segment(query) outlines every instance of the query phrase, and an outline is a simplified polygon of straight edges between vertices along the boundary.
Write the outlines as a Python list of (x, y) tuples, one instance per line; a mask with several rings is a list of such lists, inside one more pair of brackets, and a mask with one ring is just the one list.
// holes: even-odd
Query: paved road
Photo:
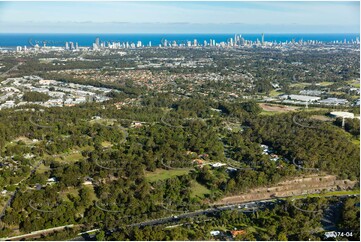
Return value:
[[(276, 199), (271, 199), (248, 202), (233, 204), (225, 205), (217, 207), (191, 212), (181, 214), (176, 216), (172, 216), (151, 220), (141, 222), (128, 225), (127, 227), (138, 227), (151, 226), (179, 221), (181, 219), (195, 217), (201, 215), (212, 214), (221, 211), (236, 209), (245, 213), (251, 213), (261, 208), (265, 208), (270, 206), (276, 203), (281, 199), (290, 198), (291, 197), (280, 197)], [(88, 235), (83, 233), (83, 235), (72, 239), (69, 241), (76, 241), (95, 240), (95, 235)], [(112, 233), (117, 231), (117, 229), (113, 229), (108, 231), (108, 233)], [(346, 197), (349, 195), (340, 195), (337, 197)], [(330, 195), (324, 197), (332, 197), (338, 195)], [(296, 199), (301, 199), (300, 197)]]
[(10, 240), (18, 240), (28, 238), (35, 237), (42, 234), (49, 233), (59, 230), (63, 230), (65, 228), (71, 228), (75, 226), (76, 225), (71, 224), (69, 225), (61, 226), (53, 228), (46, 229), (32, 232), (31, 233), (17, 236), (10, 237), (4, 238), (0, 238), (0, 240), (4, 241), (5, 240), (9, 241)]
[[(213, 214), (222, 211), (236, 209), (240, 209), (240, 211), (245, 212), (252, 212), (260, 208), (260, 203), (250, 202), (252, 203), (248, 203), (229, 205), (216, 208), (210, 208), (208, 209), (191, 212), (185, 213), (175, 216), (171, 216), (159, 219), (151, 220), (133, 224), (127, 226), (129, 227), (137, 227), (150, 226), (167, 223), (177, 221), (181, 219), (195, 217), (200, 215)], [(265, 204), (266, 202), (270, 203), (272, 202), (271, 201), (259, 201)], [(275, 202), (273, 201), (272, 201), (273, 204)], [(247, 208), (244, 207), (247, 206)]]
[[(129, 225), (126, 227), (137, 227), (152, 226), (162, 224), (178, 222), (181, 219), (190, 218), (195, 217), (201, 215), (213, 214), (222, 211), (230, 210), (235, 209), (240, 211), (244, 213), (251, 213), (259, 209), (269, 207), (280, 200), (274, 199), (266, 199), (268, 200), (263, 200), (233, 204), (225, 205), (192, 212), (188, 212), (175, 216), (170, 216), (162, 218), (135, 223)], [(78, 234), (79, 236), (75, 238), (69, 239), (69, 241), (88, 241), (95, 240), (95, 234), (89, 234), (87, 233), (96, 232), (101, 229), (94, 229), (89, 231), (83, 232)], [(15, 237), (18, 239), (41, 234), (45, 232), (47, 233), (56, 230), (60, 230), (73, 225), (65, 225), (67, 226), (62, 226), (39, 231), (35, 231), (29, 234), (17, 236)], [(112, 233), (117, 231), (117, 229), (113, 229), (108, 231), (108, 233)], [(347, 195), (342, 195), (338, 197), (347, 197)], [(325, 197), (333, 197), (331, 195)], [(9, 237), (4, 239), (10, 239)], [(74, 226), (79, 226), (78, 224)]]
[[(251, 213), (256, 210), (271, 203), (275, 203), (277, 200), (262, 200), (264, 201), (250, 202), (235, 204), (227, 205), (219, 207), (210, 208), (202, 210), (191, 212), (180, 214), (182, 215), (172, 216), (151, 220), (141, 222), (128, 225), (127, 227), (139, 227), (150, 226), (168, 223), (175, 222), (179, 221), (181, 219), (195, 217), (201, 215), (211, 214), (216, 212), (234, 209), (238, 209), (245, 213)], [(94, 240), (95, 235), (88, 235), (83, 232), (83, 235), (69, 240), (72, 241), (77, 241)], [(107, 232), (112, 233), (117, 231), (117, 229), (113, 229)]]

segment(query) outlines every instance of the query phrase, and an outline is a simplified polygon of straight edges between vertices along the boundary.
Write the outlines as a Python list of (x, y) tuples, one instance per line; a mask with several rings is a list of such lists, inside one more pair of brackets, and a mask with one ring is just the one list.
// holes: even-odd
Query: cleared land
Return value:
[(270, 112), (286, 112), (295, 111), (300, 108), (299, 107), (289, 106), (273, 104), (259, 103), (260, 107), (265, 111)]
[(334, 82), (329, 82), (325, 81), (325, 82), (316, 83), (316, 85), (323, 86), (329, 86), (334, 84)]
[(182, 168), (178, 169), (170, 170), (161, 169), (157, 169), (153, 172), (145, 172), (145, 177), (149, 182), (153, 182), (155, 181), (168, 179), (176, 176), (180, 176), (188, 174), (191, 169), (192, 168)]
[(350, 81), (346, 82), (354, 87), (359, 88), (360, 88), (360, 82), (357, 80), (352, 80)]
[(270, 98), (271, 97), (274, 97), (279, 96), (279, 95), (284, 93), (284, 92), (273, 90), (269, 93)]
[(209, 189), (195, 181), (192, 181), (191, 187), (192, 193), (191, 191), (191, 196), (194, 197), (205, 198), (203, 197), (207, 194), (209, 194), (212, 192)]
[(226, 204), (239, 203), (257, 200), (261, 200), (274, 198), (279, 197), (296, 196), (305, 195), (309, 193), (319, 193), (323, 191), (337, 191), (340, 189), (344, 190), (348, 189), (352, 189), (356, 183), (356, 181), (344, 180), (337, 180), (336, 176), (330, 175), (322, 176), (318, 175), (314, 175), (304, 178), (299, 178), (278, 183), (276, 186), (271, 187), (267, 188), (267, 187), (252, 189), (246, 193), (238, 194), (240, 195), (234, 196), (226, 197), (215, 203), (216, 205)]
[(51, 168), (49, 166), (45, 166), (43, 163), (37, 168), (36, 173), (38, 174), (42, 174), (46, 172), (51, 171)]
[(76, 153), (72, 153), (66, 154), (57, 155), (57, 157), (55, 159), (56, 161), (61, 162), (69, 163), (73, 163), (80, 160), (84, 158), (81, 153), (77, 152)]

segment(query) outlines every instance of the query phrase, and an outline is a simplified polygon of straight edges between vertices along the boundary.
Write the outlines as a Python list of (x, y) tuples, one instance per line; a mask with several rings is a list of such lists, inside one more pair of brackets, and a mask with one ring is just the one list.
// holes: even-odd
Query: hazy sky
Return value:
[(257, 33), (262, 32), (273, 33), (359, 33), (360, 25), (360, 6), (358, 1), (348, 2), (333, 2), (328, 2), (0, 2), (0, 32), (5, 33), (131, 33), (230, 33), (234, 32), (251, 33)]

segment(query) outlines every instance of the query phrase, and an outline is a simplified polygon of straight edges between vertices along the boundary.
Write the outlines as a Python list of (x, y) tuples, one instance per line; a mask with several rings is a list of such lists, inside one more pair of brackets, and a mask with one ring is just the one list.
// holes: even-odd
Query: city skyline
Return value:
[(360, 3), (355, 1), (340, 2), (226, 2), (125, 2), (0, 2), (0, 33), (229, 33), (233, 32), (254, 33), (266, 32), (271, 33), (359, 33), (360, 10)]

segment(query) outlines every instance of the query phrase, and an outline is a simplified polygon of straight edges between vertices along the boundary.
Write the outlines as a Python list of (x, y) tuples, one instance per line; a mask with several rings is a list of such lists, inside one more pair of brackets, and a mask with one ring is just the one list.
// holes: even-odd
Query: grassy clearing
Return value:
[(97, 199), (97, 197), (94, 190), (94, 186), (92, 185), (88, 185), (85, 187), (89, 188), (90, 193), (90, 197), (92, 201), (98, 200)]
[(345, 94), (342, 92), (333, 91), (335, 92), (330, 92), (330, 94), (337, 95), (341, 95)]
[(284, 93), (283, 92), (274, 90), (272, 90), (269, 94), (270, 97), (275, 97), (280, 95)]
[(18, 142), (22, 142), (26, 145), (33, 145), (37, 143), (39, 141), (34, 141), (24, 136), (21, 136), (9, 142), (6, 142), (2, 150), (2, 152), (4, 152), (7, 150), (5, 149), (9, 147), (13, 147), (19, 144), (18, 143)]
[(191, 169), (192, 168), (179, 168), (181, 169), (170, 170), (160, 169), (156, 169), (154, 172), (150, 172), (146, 171), (145, 174), (145, 178), (148, 180), (146, 181), (152, 182), (160, 180), (165, 180), (176, 176), (180, 176), (188, 174)]
[(23, 142), (27, 145), (37, 143), (32, 140), (24, 136), (21, 136), (19, 137), (13, 140), (15, 141), (12, 142), (16, 142), (16, 143), (21, 141), (22, 142)]
[(354, 195), (358, 195), (360, 194), (360, 190), (351, 190), (347, 191), (333, 191), (317, 194), (302, 195), (296, 196), (291, 197), (294, 199), (301, 199), (306, 198), (319, 197), (336, 196)]
[(265, 110), (261, 111), (260, 115), (273, 116), (271, 115), (283, 114), (281, 112), (273, 111), (263, 111)]
[(300, 83), (291, 84), (290, 87), (303, 88), (312, 84), (308, 83), (304, 83), (300, 82)]
[(327, 108), (311, 107), (310, 107), (306, 109), (304, 105), (303, 108), (301, 111), (307, 112), (320, 111), (329, 111), (329, 109)]
[(209, 189), (195, 181), (192, 181), (191, 188), (192, 192), (191, 190), (191, 196), (194, 197), (204, 198), (204, 195), (209, 194), (212, 192)]
[(37, 168), (36, 173), (38, 174), (42, 174), (46, 172), (51, 170), (52, 169), (48, 166), (45, 166), (43, 163)]
[(334, 82), (329, 82), (325, 81), (325, 82), (316, 83), (316, 85), (323, 86), (329, 86), (334, 84)]
[(360, 82), (356, 80), (351, 80), (349, 81), (346, 82), (354, 87), (359, 88), (360, 88)]
[(95, 120), (90, 120), (89, 123), (92, 124), (101, 124), (106, 126), (110, 126), (114, 125), (117, 120), (115, 119), (93, 119)]
[(101, 144), (103, 148), (109, 148), (113, 146), (111, 142), (105, 141), (104, 140)]
[(56, 161), (61, 162), (69, 163), (73, 163), (80, 160), (84, 158), (81, 153), (72, 153), (70, 154), (66, 154), (60, 155), (60, 156), (55, 158)]
[(74, 187), (67, 187), (69, 188), (65, 188), (67, 189), (59, 194), (59, 195), (61, 199), (65, 201), (69, 201), (69, 199), (67, 195), (70, 194), (76, 197), (78, 197), (79, 196), (78, 189)]
[(90, 145), (82, 147), (81, 147), (76, 150), (79, 150), (80, 152), (85, 151), (93, 151), (94, 150), (94, 146), (88, 146)]

